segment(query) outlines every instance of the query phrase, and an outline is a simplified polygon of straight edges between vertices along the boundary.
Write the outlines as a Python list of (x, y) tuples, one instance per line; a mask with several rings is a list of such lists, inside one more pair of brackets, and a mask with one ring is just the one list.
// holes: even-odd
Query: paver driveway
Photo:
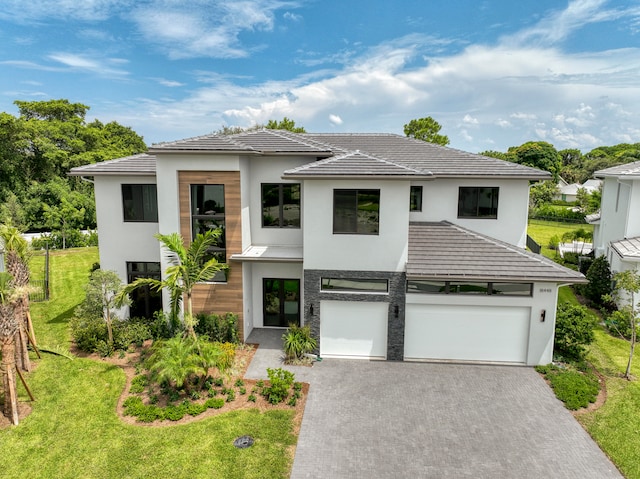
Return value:
[[(311, 386), (297, 447), (291, 478), (516, 478), (601, 479), (622, 477), (612, 464), (532, 368), (500, 366), (391, 362), (326, 359), (310, 368), (294, 367), (297, 379), (310, 382)], [(273, 361), (273, 356), (260, 356), (247, 373), (258, 375), (265, 359)]]

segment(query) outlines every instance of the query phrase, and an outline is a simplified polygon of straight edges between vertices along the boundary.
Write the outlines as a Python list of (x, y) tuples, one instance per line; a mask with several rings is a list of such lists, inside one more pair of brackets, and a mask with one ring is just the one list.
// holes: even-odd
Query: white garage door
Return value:
[(388, 304), (383, 302), (321, 301), (320, 342), (320, 356), (331, 357), (386, 358)]
[(501, 307), (426, 305), (408, 304), (406, 314), (404, 355), (405, 359), (423, 359), (526, 363), (527, 351), (529, 335), (530, 307)]

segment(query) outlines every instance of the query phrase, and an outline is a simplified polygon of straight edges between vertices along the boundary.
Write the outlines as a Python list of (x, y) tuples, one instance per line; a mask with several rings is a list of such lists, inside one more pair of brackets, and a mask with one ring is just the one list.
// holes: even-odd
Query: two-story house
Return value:
[[(285, 328), (289, 323), (310, 324), (322, 356), (406, 360), (440, 360), (538, 364), (551, 362), (558, 285), (585, 281), (583, 276), (525, 250), (529, 183), (550, 178), (548, 172), (390, 134), (299, 134), (275, 130), (259, 130), (229, 136), (212, 135), (153, 145), (147, 153), (72, 169), (71, 175), (94, 177), (102, 268), (115, 270), (126, 283), (142, 275), (161, 275), (168, 265), (153, 234), (180, 232), (186, 241), (208, 228), (223, 228), (224, 234), (212, 253), (231, 266), (228, 272), (198, 286), (195, 296), (196, 310), (211, 312), (234, 312), (239, 315), (241, 335), (246, 338), (254, 328)], [(159, 307), (159, 299), (142, 292), (135, 300), (130, 315), (144, 315)]]
[(594, 225), (593, 245), (596, 256), (606, 255), (611, 267), (612, 271), (618, 272), (630, 269), (640, 270), (640, 161), (596, 171), (593, 175), (597, 178), (602, 179), (603, 183), (600, 213), (588, 216), (587, 221)]

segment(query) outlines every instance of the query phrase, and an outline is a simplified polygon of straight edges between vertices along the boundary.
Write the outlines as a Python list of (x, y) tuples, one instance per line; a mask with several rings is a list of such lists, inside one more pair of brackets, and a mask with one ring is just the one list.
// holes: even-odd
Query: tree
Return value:
[(507, 151), (515, 157), (515, 162), (524, 165), (548, 171), (554, 175), (554, 182), (557, 182), (562, 165), (560, 156), (556, 149), (548, 142), (539, 141), (537, 142), (528, 142), (518, 147), (510, 147)]
[(594, 213), (600, 209), (600, 207), (602, 192), (601, 188), (597, 189), (592, 192), (587, 191), (585, 188), (579, 188), (576, 197), (577, 203), (583, 213), (588, 214)]
[(611, 306), (609, 302), (605, 301), (603, 298), (610, 296), (612, 292), (612, 275), (607, 257), (603, 255), (595, 258), (588, 270), (587, 269), (586, 277), (589, 282), (581, 288), (584, 296), (593, 304), (597, 306)]
[(631, 369), (638, 329), (640, 326), (640, 303), (636, 303), (636, 296), (640, 291), (640, 273), (635, 270), (627, 270), (613, 274), (614, 286), (612, 295), (605, 298), (608, 300), (615, 300), (623, 314), (621, 316), (626, 318), (629, 323), (630, 331), (630, 348), (629, 357), (624, 377), (628, 380), (631, 380)]
[(187, 248), (182, 237), (179, 233), (173, 233), (166, 235), (158, 233), (154, 236), (161, 242), (169, 261), (173, 264), (165, 270), (164, 279), (160, 280), (149, 278), (139, 278), (124, 288), (122, 293), (127, 295), (136, 288), (143, 286), (148, 286), (157, 291), (165, 289), (169, 290), (172, 316), (176, 317), (179, 313), (183, 297), (186, 296), (186, 304), (187, 308), (184, 314), (184, 321), (187, 335), (196, 339), (194, 327), (196, 319), (193, 313), (192, 296), (193, 288), (197, 283), (211, 279), (217, 272), (227, 269), (228, 265), (224, 263), (219, 263), (215, 257), (210, 256), (209, 250), (218, 240), (221, 230), (208, 230), (203, 234), (199, 234)]
[(531, 207), (533, 208), (537, 208), (545, 204), (551, 203), (558, 190), (557, 184), (550, 180), (539, 182), (531, 186), (529, 198)]
[(265, 127), (267, 129), (283, 130), (287, 130), (296, 133), (307, 133), (303, 126), (298, 127), (295, 125), (295, 121), (285, 117), (280, 121), (273, 120), (269, 120)]
[(404, 132), (407, 137), (413, 138), (427, 142), (445, 146), (449, 144), (449, 138), (445, 135), (440, 135), (441, 125), (430, 116), (419, 119), (412, 119), (409, 123), (404, 125)]
[(0, 345), (2, 360), (0, 368), (3, 383), (4, 397), (4, 405), (3, 412), (8, 417), (12, 424), (17, 425), (19, 421), (16, 383), (15, 346), (15, 337), (19, 326), (15, 316), (15, 302), (17, 298), (12, 276), (4, 272), (0, 272)]
[(127, 297), (121, 294), (124, 287), (121, 280), (115, 271), (97, 269), (91, 273), (86, 289), (86, 296), (82, 306), (83, 311), (88, 312), (92, 311), (99, 312), (107, 325), (108, 343), (109, 349), (113, 348), (113, 325), (114, 310), (125, 305)]

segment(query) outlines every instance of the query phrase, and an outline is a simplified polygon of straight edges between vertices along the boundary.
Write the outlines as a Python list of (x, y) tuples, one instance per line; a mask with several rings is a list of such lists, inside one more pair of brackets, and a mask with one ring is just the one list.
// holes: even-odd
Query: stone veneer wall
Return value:
[[(406, 283), (406, 273), (389, 272), (354, 271), (336, 270), (304, 270), (304, 307), (303, 314), (305, 323), (310, 325), (312, 335), (318, 340), (318, 349), (320, 345), (320, 300), (383, 302), (389, 303), (388, 313), (387, 352), (387, 360), (394, 360), (399, 361), (403, 360), (404, 346)], [(360, 279), (387, 279), (389, 283), (389, 290), (388, 294), (353, 293), (321, 291), (321, 277)], [(313, 305), (313, 314), (309, 313)], [(398, 309), (398, 313), (396, 318), (396, 305)]]

